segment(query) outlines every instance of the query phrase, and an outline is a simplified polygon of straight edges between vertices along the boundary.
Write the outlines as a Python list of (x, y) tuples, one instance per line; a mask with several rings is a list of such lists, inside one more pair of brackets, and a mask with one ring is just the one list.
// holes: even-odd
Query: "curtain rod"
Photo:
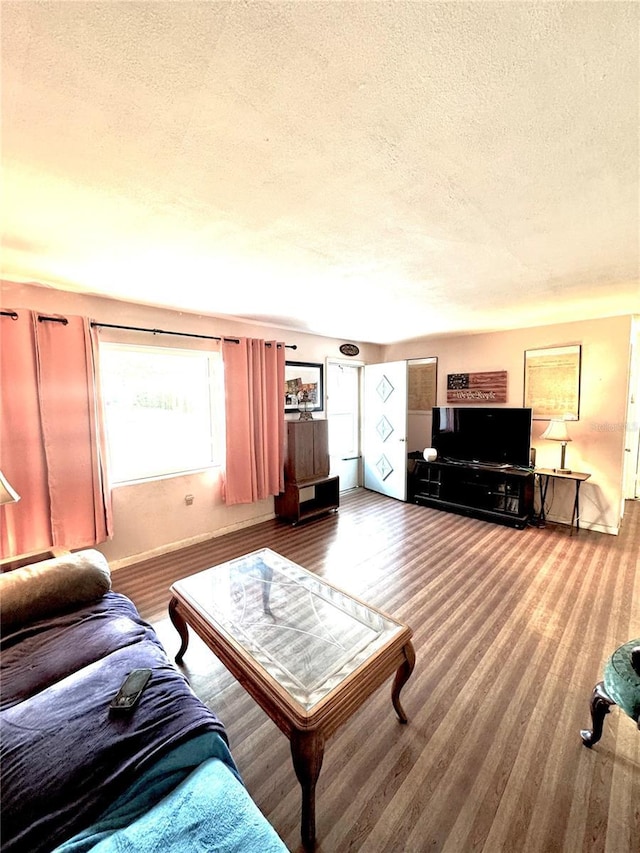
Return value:
[[(223, 340), (228, 342), (239, 343), (239, 338), (231, 338), (216, 336), (170, 331), (165, 330), (130, 326), (115, 324), (100, 323), (91, 321), (91, 327), (108, 328), (135, 331), (145, 332), (155, 334), (162, 334), (212, 340)], [(296, 350), (298, 345), (285, 345), (285, 348)], [(265, 345), (269, 346), (272, 345), (268, 343)]]
[[(239, 339), (235, 338), (223, 338), (219, 336), (203, 335), (192, 333), (177, 332), (164, 330), (115, 324), (102, 323), (91, 321), (91, 327), (107, 328), (145, 332), (155, 334), (160, 334), (212, 340), (223, 340), (228, 342), (239, 343)], [(54, 317), (50, 317), (38, 315), (38, 322), (59, 322), (65, 325), (69, 322), (66, 318)], [(18, 313), (14, 311), (0, 311), (0, 316), (8, 316), (15, 320), (18, 319)], [(285, 348), (296, 350), (298, 345), (285, 345)], [(266, 345), (271, 346), (268, 342)]]
[(49, 317), (41, 315), (38, 315), (38, 322), (57, 322), (63, 325), (68, 325), (68, 321), (65, 317)]
[[(47, 317), (39, 314), (37, 318), (39, 322), (57, 322), (67, 326), (68, 320), (63, 317)], [(6, 311), (2, 310), (4, 311), (0, 311), (0, 316), (5, 316), (9, 317), (14, 320), (17, 320), (19, 316), (16, 311)]]

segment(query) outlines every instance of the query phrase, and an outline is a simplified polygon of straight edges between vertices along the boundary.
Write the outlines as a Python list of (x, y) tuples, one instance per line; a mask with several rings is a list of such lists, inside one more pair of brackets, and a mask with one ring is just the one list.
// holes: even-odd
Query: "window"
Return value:
[(340, 363), (330, 362), (328, 366), (330, 387), (330, 394), (328, 404), (329, 434), (329, 449), (330, 455), (343, 459), (356, 458), (360, 455), (359, 442), (359, 430), (360, 368), (355, 365), (345, 365)]
[(110, 479), (115, 483), (161, 476), (196, 470), (219, 464), (224, 418), (224, 407), (221, 393), (222, 363), (220, 354), (214, 352), (106, 343), (102, 343), (100, 350), (101, 377), (110, 467)]

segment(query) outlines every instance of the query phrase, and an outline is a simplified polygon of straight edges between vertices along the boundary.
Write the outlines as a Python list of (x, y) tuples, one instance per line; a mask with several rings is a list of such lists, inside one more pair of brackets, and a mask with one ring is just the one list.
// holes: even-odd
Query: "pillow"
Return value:
[(63, 612), (99, 599), (111, 589), (110, 569), (105, 557), (97, 550), (89, 549), (32, 564), (0, 575), (0, 619), (3, 630), (14, 629), (22, 625)]

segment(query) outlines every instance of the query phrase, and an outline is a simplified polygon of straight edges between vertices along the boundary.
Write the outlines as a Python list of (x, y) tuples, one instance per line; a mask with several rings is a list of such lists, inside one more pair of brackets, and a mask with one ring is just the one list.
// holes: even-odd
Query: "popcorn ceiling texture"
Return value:
[(383, 343), (429, 334), (497, 329), (639, 312), (639, 5), (634, 3), (225, 2), (37, 2), (2, 3), (2, 154), (4, 174), (3, 277), (197, 311), (242, 316), (326, 335)]

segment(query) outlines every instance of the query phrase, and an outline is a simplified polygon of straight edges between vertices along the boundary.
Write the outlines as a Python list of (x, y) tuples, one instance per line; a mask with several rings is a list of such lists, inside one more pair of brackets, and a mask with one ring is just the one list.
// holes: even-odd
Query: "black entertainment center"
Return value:
[(530, 408), (468, 407), (433, 407), (432, 447), (438, 455), (434, 461), (427, 461), (418, 451), (410, 454), (409, 481), (409, 500), (424, 505), (512, 525), (521, 529), (526, 526), (533, 512), (534, 476), (530, 463), (530, 450), (532, 413)]

